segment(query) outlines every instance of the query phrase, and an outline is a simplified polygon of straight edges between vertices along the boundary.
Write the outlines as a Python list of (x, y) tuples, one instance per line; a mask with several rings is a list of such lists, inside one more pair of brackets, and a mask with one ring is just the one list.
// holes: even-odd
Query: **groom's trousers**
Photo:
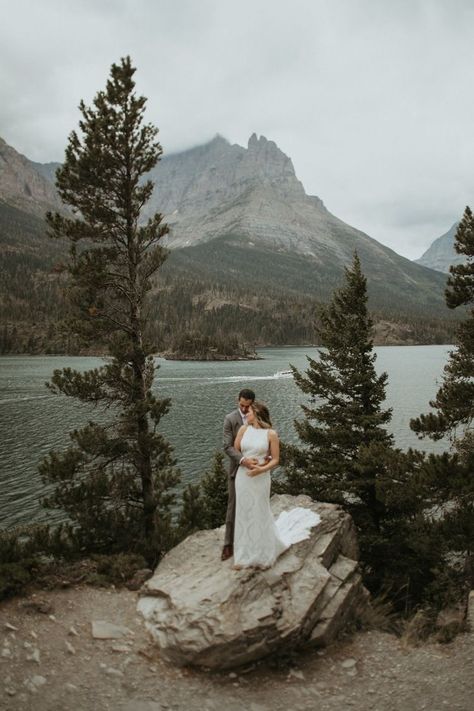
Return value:
[(235, 513), (236, 504), (235, 483), (235, 477), (236, 471), (234, 468), (233, 472), (229, 472), (228, 477), (228, 503), (226, 516), (224, 545), (233, 545), (234, 537)]

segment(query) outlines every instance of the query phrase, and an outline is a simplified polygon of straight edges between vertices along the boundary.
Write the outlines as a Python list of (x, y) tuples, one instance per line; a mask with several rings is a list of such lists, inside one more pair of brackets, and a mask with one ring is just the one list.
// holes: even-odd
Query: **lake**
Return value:
[[(234, 408), (238, 391), (249, 386), (269, 407), (274, 426), (284, 441), (297, 442), (293, 420), (301, 415), (300, 406), (306, 399), (290, 377), (274, 377), (278, 371), (288, 370), (290, 362), (302, 371), (307, 368), (306, 354), (317, 358), (317, 349), (308, 347), (283, 347), (258, 350), (263, 360), (230, 362), (179, 362), (156, 359), (159, 366), (155, 386), (159, 395), (173, 398), (171, 411), (162, 421), (161, 430), (174, 446), (184, 483), (197, 480), (210, 464), (214, 450), (221, 447), (222, 424), (225, 414)], [(95, 417), (90, 407), (62, 396), (56, 396), (47, 391), (44, 384), (57, 368), (68, 367), (84, 370), (100, 366), (103, 359), (92, 357), (41, 356), (1, 356), (0, 361), (0, 423), (2, 434), (0, 446), (0, 527), (4, 528), (33, 521), (58, 520), (59, 512), (50, 513), (42, 509), (38, 500), (44, 489), (37, 470), (38, 463), (51, 449), (64, 447), (69, 441), (68, 432)], [(420, 441), (409, 428), (409, 419), (429, 410), (428, 403), (436, 393), (451, 346), (376, 347), (376, 367), (378, 372), (386, 371), (389, 376), (386, 405), (393, 408), (393, 418), (389, 429), (393, 432), (397, 445), (405, 449), (412, 446), (436, 453), (447, 448), (447, 442)]]

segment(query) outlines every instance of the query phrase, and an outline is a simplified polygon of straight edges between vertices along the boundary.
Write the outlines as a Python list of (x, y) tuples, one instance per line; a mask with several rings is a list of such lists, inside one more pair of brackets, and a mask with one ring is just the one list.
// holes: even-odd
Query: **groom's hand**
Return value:
[(251, 470), (257, 466), (258, 462), (257, 458), (254, 458), (249, 457), (242, 459), (241, 464), (246, 467), (246, 468)]

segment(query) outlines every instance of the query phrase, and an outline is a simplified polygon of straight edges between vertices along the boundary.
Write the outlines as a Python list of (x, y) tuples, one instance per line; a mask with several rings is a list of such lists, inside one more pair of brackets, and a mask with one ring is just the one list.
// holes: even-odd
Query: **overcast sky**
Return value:
[(90, 103), (96, 92), (104, 87), (111, 64), (129, 53), (136, 68), (137, 90), (149, 98), (147, 119), (160, 127), (160, 140), (166, 154), (209, 141), (217, 133), (244, 147), (253, 131), (272, 140), (290, 157), (307, 193), (318, 195), (332, 213), (409, 258), (416, 258), (461, 215), (466, 204), (474, 205), (474, 0), (40, 0), (0, 0), (0, 135), (18, 150), (37, 162), (61, 161), (69, 132), (78, 125), (78, 100)]

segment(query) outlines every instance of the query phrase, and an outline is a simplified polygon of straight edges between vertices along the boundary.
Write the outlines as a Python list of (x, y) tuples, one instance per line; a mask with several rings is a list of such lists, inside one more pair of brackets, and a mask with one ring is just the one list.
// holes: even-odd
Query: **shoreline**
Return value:
[[(177, 357), (166, 356), (163, 352), (154, 352), (152, 357), (176, 362), (180, 361), (184, 362), (188, 361), (203, 362), (227, 362), (252, 361), (265, 360), (264, 356), (242, 357), (244, 356), (224, 356), (216, 358), (203, 358), (191, 356)], [(0, 358), (15, 357), (50, 357), (54, 358), (65, 357), (78, 358), (76, 357), (88, 358), (86, 357), (103, 358), (110, 357), (110, 353), (96, 352), (61, 353), (63, 352), (52, 353), (38, 352), (39, 353), (19, 352), (0, 353)], [(411, 347), (444, 347), (455, 348), (457, 344), (451, 343), (412, 343), (400, 342), (398, 343), (374, 343), (374, 348)], [(310, 344), (268, 344), (266, 345), (258, 346), (258, 350), (269, 349), (290, 349), (295, 348), (324, 349), (324, 345)]]

